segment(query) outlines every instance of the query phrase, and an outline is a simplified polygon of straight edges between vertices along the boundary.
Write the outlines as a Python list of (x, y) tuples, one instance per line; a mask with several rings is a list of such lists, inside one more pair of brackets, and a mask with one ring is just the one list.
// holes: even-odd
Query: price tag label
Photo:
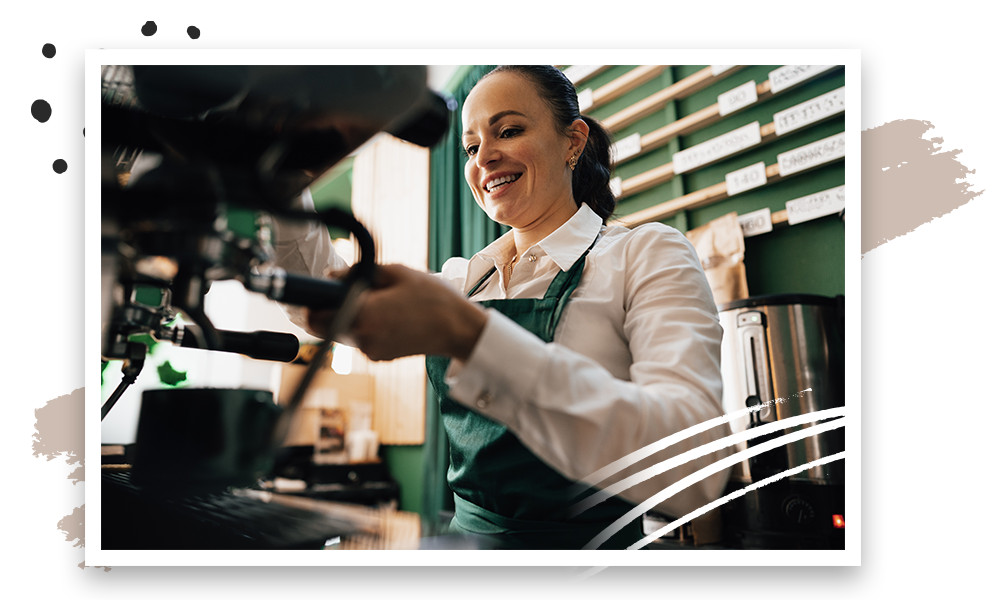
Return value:
[(640, 133), (636, 132), (618, 141), (612, 145), (611, 154), (613, 163), (621, 162), (638, 154), (641, 152), (641, 138)]
[(736, 65), (711, 65), (711, 72), (713, 77), (717, 76), (726, 71), (734, 67)]
[(756, 102), (758, 98), (757, 93), (756, 81), (750, 81), (718, 96), (719, 116), (724, 116), (743, 108)]
[(753, 212), (738, 216), (738, 221), (743, 232), (744, 237), (751, 237), (772, 231), (773, 227), (772, 225), (771, 212), (769, 208), (765, 208)]
[(837, 65), (787, 65), (770, 72), (768, 76), (772, 94), (776, 94), (805, 81), (820, 74), (832, 69)]
[(840, 133), (778, 155), (777, 159), (779, 167), (779, 172), (782, 177), (845, 157), (846, 151), (846, 133)]
[(673, 165), (675, 173), (682, 173), (718, 160), (760, 143), (761, 139), (759, 122), (754, 122), (682, 151), (673, 154)]
[(845, 208), (845, 186), (841, 186), (786, 202), (789, 225), (794, 225), (817, 218), (838, 213)]
[(609, 181), (609, 186), (613, 194), (616, 198), (622, 196), (622, 181), (621, 177), (615, 177)]
[(593, 104), (593, 91), (591, 88), (587, 88), (578, 93), (578, 98), (579, 110), (583, 112), (589, 109)]
[(751, 189), (765, 185), (767, 181), (765, 163), (762, 161), (741, 169), (726, 174), (727, 195), (731, 197)]
[(574, 85), (596, 73), (604, 65), (571, 65), (563, 71), (564, 74)]
[(776, 135), (780, 136), (795, 130), (817, 122), (845, 111), (845, 102), (846, 98), (845, 87), (837, 89), (797, 105), (774, 114), (774, 122)]

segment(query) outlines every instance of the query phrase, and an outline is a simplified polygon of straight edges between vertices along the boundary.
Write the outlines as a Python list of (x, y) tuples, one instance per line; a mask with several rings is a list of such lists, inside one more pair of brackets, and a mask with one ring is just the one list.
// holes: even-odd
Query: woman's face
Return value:
[(579, 143), (557, 131), (551, 111), (527, 79), (515, 73), (504, 72), (491, 75), (477, 84), (463, 106), (463, 145), (468, 157), (465, 170), (466, 179), (477, 201), (492, 220), (518, 229), (527, 228), (560, 211), (577, 210), (572, 195), (572, 174), (567, 164)]

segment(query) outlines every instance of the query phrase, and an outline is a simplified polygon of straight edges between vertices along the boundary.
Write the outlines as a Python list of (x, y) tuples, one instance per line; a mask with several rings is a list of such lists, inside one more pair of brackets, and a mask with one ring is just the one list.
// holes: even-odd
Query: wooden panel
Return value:
[[(634, 195), (667, 182), (675, 176), (673, 161), (653, 168), (622, 181), (622, 192), (618, 200)], [(758, 148), (777, 139), (773, 122), (760, 126), (761, 142), (751, 147), (724, 157), (728, 159), (741, 153)], [(643, 152), (645, 149), (645, 135), (641, 140), (643, 144)], [(681, 123), (685, 119), (680, 119), (674, 123)], [(706, 164), (696, 168), (701, 168), (710, 165)]]
[(569, 65), (553, 65), (557, 68), (563, 69), (566, 75), (575, 86), (578, 86), (602, 73), (611, 67), (613, 65), (601, 65), (592, 71), (581, 77), (573, 77), (571, 73), (566, 73), (566, 69), (573, 67)]
[[(689, 134), (709, 126), (721, 120), (718, 104), (716, 103), (673, 122), (665, 126), (641, 136), (640, 141), (641, 148), (640, 152), (629, 157), (630, 160), (643, 155), (667, 144), (672, 140), (680, 136)], [(762, 140), (762, 144), (771, 141), (776, 138), (774, 124), (769, 123), (761, 127), (761, 131)], [(757, 85), (758, 103), (771, 97), (769, 81)], [(731, 112), (727, 117), (740, 111)]]
[[(357, 217), (372, 233), (376, 243), (378, 263), (398, 263), (423, 271), (427, 271), (429, 218), (429, 150), (384, 134), (378, 137), (355, 157), (352, 186), (352, 209)], [(353, 362), (359, 372), (370, 374), (374, 379), (374, 403), (373, 426), (383, 444), (421, 444), (424, 440), (426, 389), (426, 375), (423, 356), (376, 363), (361, 357)]]
[[(726, 182), (722, 182), (696, 191), (631, 214), (614, 221), (610, 224), (632, 227), (645, 223), (660, 221), (685, 210), (689, 210), (709, 205), (729, 197)], [(805, 173), (830, 163), (819, 164), (812, 168), (794, 173), (786, 177), (782, 177), (779, 173), (779, 165), (775, 163), (766, 167), (767, 185)], [(787, 222), (787, 211), (780, 211), (785, 213), (782, 218)], [(772, 223), (777, 222), (772, 216)]]
[[(339, 375), (327, 367), (318, 372), (296, 416), (292, 421), (285, 445), (295, 446), (314, 445), (316, 441), (320, 407), (317, 405), (323, 401), (324, 391), (333, 390), (336, 394), (335, 405), (344, 411), (349, 424), (351, 421), (352, 411), (358, 407), (358, 403), (370, 405), (374, 402), (374, 382), (372, 376), (365, 374), (355, 374)], [(292, 396), (307, 368), (303, 365), (284, 364), (282, 368), (278, 400), (278, 404), (284, 406)]]
[(612, 132), (617, 131), (663, 109), (669, 102), (687, 97), (739, 71), (742, 67), (736, 66), (716, 76), (712, 76), (711, 67), (707, 67), (690, 76), (685, 78), (602, 120), (602, 124)]
[(663, 65), (654, 65), (650, 66), (640, 66), (602, 86), (593, 91), (593, 100), (591, 106), (582, 112), (586, 113), (613, 100), (618, 98), (646, 83), (658, 77), (669, 66)]

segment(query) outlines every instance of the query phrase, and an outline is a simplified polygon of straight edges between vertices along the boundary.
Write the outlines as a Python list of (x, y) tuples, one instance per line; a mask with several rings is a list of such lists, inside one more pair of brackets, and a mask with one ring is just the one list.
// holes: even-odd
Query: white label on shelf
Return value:
[(738, 216), (738, 221), (742, 230), (744, 238), (758, 235), (772, 231), (773, 227), (772, 225), (771, 212), (769, 208), (762, 209)]
[(846, 152), (846, 142), (845, 133), (843, 132), (777, 155), (779, 172), (782, 177), (814, 167), (844, 157)]
[(604, 65), (571, 65), (563, 71), (564, 74), (574, 85), (593, 74)]
[(761, 142), (759, 122), (753, 122), (685, 150), (677, 152), (673, 155), (673, 166), (675, 174), (682, 173), (715, 161), (757, 144)]
[(588, 110), (593, 104), (593, 91), (591, 88), (587, 88), (578, 93), (578, 98), (579, 110), (582, 112)]
[(837, 89), (779, 112), (774, 114), (775, 134), (779, 136), (845, 111), (845, 87)]
[(789, 225), (795, 225), (807, 221), (832, 214), (838, 213), (845, 208), (845, 186), (837, 187), (786, 202), (786, 206)]
[(611, 179), (609, 183), (610, 188), (613, 194), (616, 198), (621, 196), (622, 192), (622, 181), (621, 177), (616, 177)]
[(724, 116), (752, 104), (756, 102), (758, 98), (757, 93), (756, 81), (750, 81), (718, 96), (719, 116)]
[(834, 68), (837, 65), (787, 65), (770, 72), (768, 76), (770, 83), (770, 90), (772, 94), (776, 94), (782, 91), (807, 80), (822, 73)]
[(612, 163), (617, 163), (625, 160), (640, 153), (641, 149), (641, 138), (640, 133), (636, 132), (620, 140), (613, 144), (611, 149)]
[(726, 174), (727, 193), (730, 197), (751, 189), (765, 185), (767, 180), (765, 163), (762, 161), (741, 169)]
[(726, 71), (734, 67), (736, 65), (711, 65), (711, 72), (713, 76), (717, 76)]

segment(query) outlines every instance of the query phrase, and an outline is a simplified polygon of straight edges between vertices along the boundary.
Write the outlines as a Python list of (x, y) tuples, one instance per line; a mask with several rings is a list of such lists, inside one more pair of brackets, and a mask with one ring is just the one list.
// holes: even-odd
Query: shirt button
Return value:
[(488, 392), (484, 392), (477, 398), (476, 403), (477, 407), (481, 409), (486, 409), (491, 405), (492, 401), (492, 397)]
[(537, 259), (537, 257), (533, 254), (532, 254), (528, 256), (528, 261), (531, 262), (535, 262)]

